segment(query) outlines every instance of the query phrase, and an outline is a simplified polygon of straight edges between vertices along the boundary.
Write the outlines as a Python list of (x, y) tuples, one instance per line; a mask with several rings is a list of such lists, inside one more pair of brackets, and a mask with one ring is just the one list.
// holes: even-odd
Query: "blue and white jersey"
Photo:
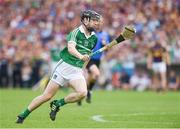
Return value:
[[(97, 43), (93, 50), (93, 52), (94, 52), (103, 47), (103, 43), (101, 42), (109, 43), (110, 41), (110, 37), (108, 33), (104, 31), (100, 31), (102, 32), (98, 32), (96, 33), (97, 39), (98, 37)], [(100, 60), (103, 53), (98, 53), (100, 54), (97, 54), (91, 57), (91, 59)]]

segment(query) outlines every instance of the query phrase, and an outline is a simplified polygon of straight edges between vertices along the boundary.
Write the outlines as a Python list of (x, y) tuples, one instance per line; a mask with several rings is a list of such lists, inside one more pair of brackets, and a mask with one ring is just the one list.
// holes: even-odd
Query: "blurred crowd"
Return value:
[[(143, 90), (151, 85), (151, 80), (147, 71), (143, 68), (138, 68), (136, 64), (146, 64), (146, 59), (149, 47), (157, 40), (166, 48), (170, 55), (172, 64), (180, 64), (180, 0), (0, 0), (0, 86), (3, 87), (18, 87), (17, 86), (29, 88), (38, 82), (42, 76), (50, 70), (50, 64), (54, 59), (51, 54), (52, 50), (57, 49), (60, 51), (66, 44), (66, 36), (72, 29), (80, 24), (80, 13), (86, 9), (92, 9), (103, 15), (104, 19), (104, 25), (103, 30), (109, 33), (111, 40), (118, 36), (125, 25), (134, 25), (136, 29), (137, 33), (133, 40), (127, 41), (117, 46), (105, 53), (105, 55), (102, 59), (101, 69), (103, 74), (99, 80), (99, 84), (105, 85), (107, 89), (116, 88), (121, 88), (128, 89), (128, 87), (134, 87), (134, 85), (137, 81), (137, 77), (141, 77), (143, 85), (136, 89)], [(125, 69), (126, 72), (124, 73), (122, 69)]]

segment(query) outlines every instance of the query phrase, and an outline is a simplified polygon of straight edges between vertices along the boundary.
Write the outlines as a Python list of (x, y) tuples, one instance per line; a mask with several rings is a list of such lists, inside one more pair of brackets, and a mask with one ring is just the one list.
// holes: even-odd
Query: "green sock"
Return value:
[(66, 104), (65, 99), (64, 101), (64, 97), (63, 99), (57, 100), (56, 104), (59, 106), (62, 106)]
[(20, 116), (25, 118), (32, 112), (28, 110), (30, 109), (26, 109), (20, 114)]

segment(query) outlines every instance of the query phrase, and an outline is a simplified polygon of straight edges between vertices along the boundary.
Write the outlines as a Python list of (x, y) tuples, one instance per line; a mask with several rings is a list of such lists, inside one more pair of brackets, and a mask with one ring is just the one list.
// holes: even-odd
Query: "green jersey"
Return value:
[[(93, 31), (89, 37), (88, 38), (85, 34), (85, 31), (82, 26), (81, 26), (77, 28), (72, 31), (67, 35), (67, 39), (68, 43), (72, 43), (76, 44), (76, 47), (77, 51), (83, 55), (85, 54), (89, 54), (93, 51), (92, 50), (96, 44), (97, 40), (97, 38), (94, 32)], [(71, 65), (82, 68), (85, 62), (76, 57), (69, 53), (67, 47), (66, 47), (60, 52), (60, 56), (63, 60), (65, 62)]]

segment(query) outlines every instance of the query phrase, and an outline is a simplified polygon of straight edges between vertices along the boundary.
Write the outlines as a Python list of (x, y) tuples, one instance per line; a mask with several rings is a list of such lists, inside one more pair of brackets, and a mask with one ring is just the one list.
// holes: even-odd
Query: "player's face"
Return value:
[(101, 20), (99, 19), (95, 19), (91, 18), (90, 20), (85, 18), (84, 20), (84, 24), (85, 24), (88, 30), (88, 31), (93, 32), (91, 31), (95, 31), (99, 29), (101, 24), (100, 23)]
[(104, 21), (103, 23), (103, 18), (101, 16), (96, 27), (96, 31), (101, 31), (103, 27)]
[(98, 30), (100, 26), (100, 20), (95, 19), (91, 19), (89, 22), (89, 26), (91, 29), (92, 27), (94, 31)]

